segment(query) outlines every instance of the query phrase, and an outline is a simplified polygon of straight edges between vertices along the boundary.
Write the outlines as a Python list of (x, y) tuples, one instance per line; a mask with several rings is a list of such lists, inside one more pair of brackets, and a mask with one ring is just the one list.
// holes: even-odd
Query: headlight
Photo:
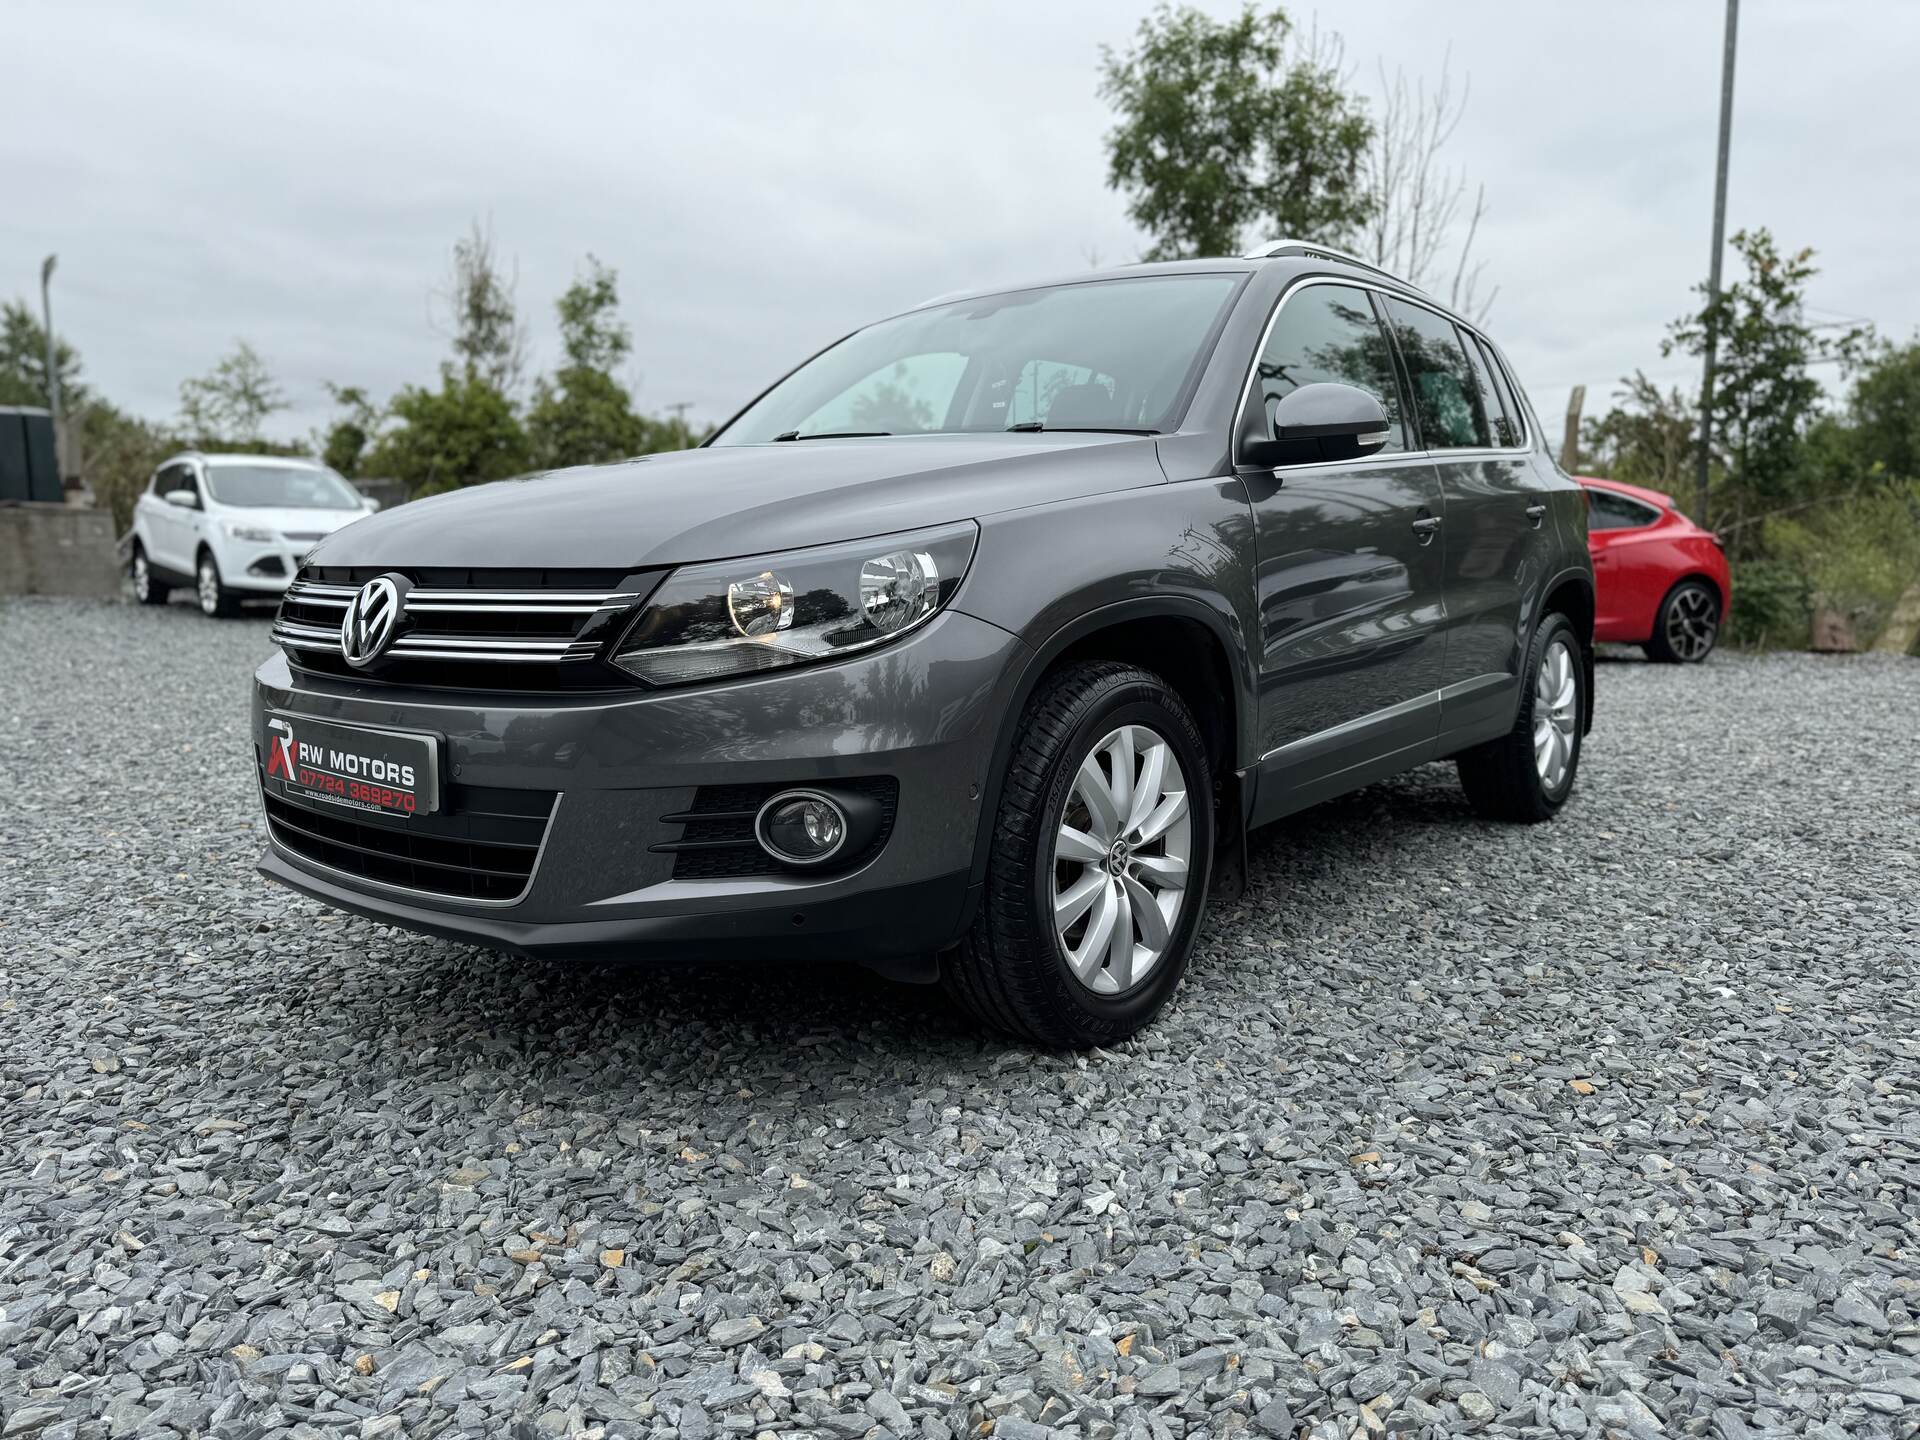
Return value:
[(222, 529), (231, 540), (265, 543), (273, 543), (277, 538), (276, 532), (268, 528), (230, 521), (223, 523)]
[(906, 634), (932, 617), (954, 594), (970, 563), (979, 530), (971, 520), (933, 530), (739, 560), (709, 563), (676, 570), (658, 589), (619, 647), (613, 662), (649, 683), (664, 686), (718, 679), (858, 653)]

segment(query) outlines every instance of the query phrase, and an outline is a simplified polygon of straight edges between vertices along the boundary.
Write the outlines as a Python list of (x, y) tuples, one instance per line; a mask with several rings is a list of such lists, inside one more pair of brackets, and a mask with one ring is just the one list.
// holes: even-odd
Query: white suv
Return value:
[(159, 467), (134, 509), (131, 572), (136, 597), (144, 604), (164, 604), (175, 587), (192, 587), (203, 612), (210, 616), (232, 614), (241, 598), (277, 596), (285, 591), (307, 551), (331, 533), (379, 507), (333, 470), (313, 460), (259, 455), (194, 453), (174, 457)]

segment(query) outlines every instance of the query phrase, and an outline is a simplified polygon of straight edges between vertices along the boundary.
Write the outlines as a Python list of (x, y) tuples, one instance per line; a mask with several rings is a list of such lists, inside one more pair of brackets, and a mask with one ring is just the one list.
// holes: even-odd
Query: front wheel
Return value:
[(203, 550), (198, 561), (196, 577), (196, 597), (202, 613), (210, 617), (225, 617), (234, 613), (236, 608), (234, 599), (222, 582), (217, 564), (211, 552)]
[(1464, 791), (1476, 810), (1489, 818), (1535, 823), (1552, 818), (1571, 795), (1581, 752), (1583, 718), (1587, 712), (1586, 675), (1577, 634), (1565, 616), (1556, 613), (1546, 616), (1534, 634), (1523, 675), (1526, 680), (1514, 726), (1508, 734), (1458, 755), (1457, 766)]
[(1213, 843), (1212, 777), (1204, 743), (1190, 710), (1162, 678), (1132, 665), (1104, 661), (1072, 665), (1047, 680), (1026, 709), (994, 816), (986, 894), (970, 932), (943, 965), (947, 986), (977, 1017), (1025, 1039), (1055, 1048), (1082, 1048), (1124, 1040), (1151, 1021), (1172, 994), (1185, 970), (1204, 910)]
[(1654, 633), (1643, 649), (1650, 659), (1660, 663), (1696, 664), (1705, 660), (1716, 646), (1721, 614), (1720, 596), (1709, 583), (1695, 579), (1681, 582), (1672, 589), (1663, 602), (1657, 615)]
[(133, 544), (131, 566), (131, 579), (136, 601), (146, 605), (165, 605), (169, 599), (170, 587), (158, 579), (154, 573), (142, 544), (137, 540)]

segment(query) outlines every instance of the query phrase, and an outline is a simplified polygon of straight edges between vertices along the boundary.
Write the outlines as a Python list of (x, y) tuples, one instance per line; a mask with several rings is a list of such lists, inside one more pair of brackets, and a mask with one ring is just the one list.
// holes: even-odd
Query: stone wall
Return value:
[(122, 594), (122, 576), (112, 519), (109, 511), (48, 503), (0, 503), (0, 595), (41, 595), (115, 599)]

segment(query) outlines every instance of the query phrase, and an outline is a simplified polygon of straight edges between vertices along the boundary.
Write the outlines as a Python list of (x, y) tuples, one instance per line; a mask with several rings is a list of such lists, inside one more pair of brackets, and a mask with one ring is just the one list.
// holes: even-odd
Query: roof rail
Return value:
[(1387, 278), (1408, 289), (1420, 293), (1419, 288), (1381, 266), (1346, 252), (1316, 242), (1295, 238), (1281, 238), (1261, 242), (1240, 258), (1249, 259), (1279, 258), (1285, 256), (1315, 259), (1325, 259), (1356, 267)]

